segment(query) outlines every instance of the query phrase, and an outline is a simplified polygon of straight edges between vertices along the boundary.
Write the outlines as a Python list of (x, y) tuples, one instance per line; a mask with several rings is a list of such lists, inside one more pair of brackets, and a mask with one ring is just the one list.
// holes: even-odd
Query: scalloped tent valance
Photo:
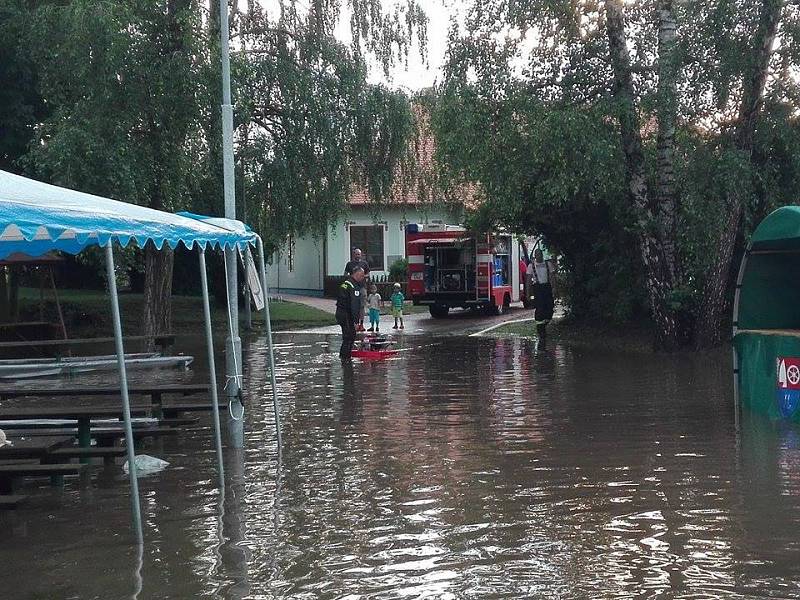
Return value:
[(133, 242), (141, 247), (151, 240), (160, 250), (165, 244), (174, 249), (181, 243), (191, 249), (196, 244), (202, 247), (224, 248), (244, 244), (255, 244), (257, 236), (243, 224), (236, 221), (220, 219), (217, 225), (211, 217), (178, 215), (55, 186), (6, 172), (0, 170), (0, 260), (15, 252), (23, 252), (31, 256), (38, 256), (55, 249), (75, 255), (88, 246), (106, 246), (111, 240), (124, 247)]

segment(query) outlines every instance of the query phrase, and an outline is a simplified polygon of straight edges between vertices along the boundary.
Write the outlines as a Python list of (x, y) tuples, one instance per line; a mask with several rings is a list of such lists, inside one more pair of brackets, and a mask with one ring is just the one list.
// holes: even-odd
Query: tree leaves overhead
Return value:
[[(383, 86), (369, 84), (365, 54), (372, 54), (386, 67), (408, 52), (414, 34), (426, 21), (414, 2), (403, 3), (387, 14), (379, 3), (354, 0), (348, 5), (354, 20), (353, 44), (346, 44), (334, 38), (334, 30), (345, 11), (340, 2), (319, 1), (310, 3), (305, 13), (296, 2), (284, 1), (277, 16), (256, 8), (238, 21), (241, 48), (236, 57), (238, 116), (241, 123), (239, 152), (250, 181), (250, 195), (263, 199), (253, 216), (274, 246), (288, 234), (322, 233), (330, 221), (346, 210), (346, 198), (354, 186), (366, 189), (376, 203), (387, 196), (392, 186), (396, 163), (406, 158), (406, 145), (415, 128), (408, 98)], [(418, 41), (424, 42), (423, 28)]]
[[(635, 205), (625, 184), (631, 173), (622, 152), (620, 97), (616, 92), (606, 25), (607, 5), (605, 0), (476, 0), (470, 2), (463, 22), (452, 25), (434, 122), (445, 172), (452, 180), (479, 180), (487, 195), (479, 217), (485, 222), (530, 227), (546, 235), (550, 244), (563, 251), (576, 276), (572, 290), (581, 308), (601, 317), (622, 318), (607, 295), (621, 291), (611, 280), (598, 287), (583, 265), (590, 264), (637, 280), (641, 259), (631, 248), (633, 231), (651, 230), (667, 244), (676, 243), (681, 276), (667, 301), (691, 321), (715, 255), (719, 233), (725, 226), (727, 197), (734, 191), (745, 198), (745, 232), (780, 202), (793, 202), (800, 182), (794, 153), (798, 144), (797, 116), (800, 102), (796, 72), (800, 59), (800, 8), (794, 3), (781, 2), (780, 24), (750, 153), (743, 153), (735, 144), (745, 83), (757, 67), (760, 20), (769, 1), (734, 0), (665, 2), (656, 0), (635, 0), (617, 3), (623, 7), (625, 46), (628, 50), (637, 130), (642, 138), (647, 214)], [(663, 6), (670, 8), (677, 28), (668, 56), (660, 56), (659, 25)], [(674, 231), (663, 229), (661, 203), (674, 194), (678, 215)], [(631, 315), (643, 304), (643, 288), (622, 290)]]
[[(2, 25), (22, 37), (27, 52), (11, 61), (14, 70), (2, 71), (8, 79), (18, 79), (30, 63), (30, 87), (36, 92), (28, 103), (4, 107), (22, 137), (8, 157), (48, 180), (129, 201), (172, 210), (189, 209), (216, 214), (222, 213), (218, 2), (209, 5), (192, 0), (81, 0), (30, 4), (6, 0), (14, 6), (13, 25)], [(366, 0), (281, 0), (275, 3), (233, 2), (231, 14), (232, 83), (235, 107), (239, 203), (273, 248), (289, 234), (318, 233), (346, 208), (346, 199), (353, 186), (364, 187), (377, 202), (390, 191), (397, 161), (407, 160), (407, 142), (414, 133), (414, 119), (406, 95), (368, 82), (368, 62), (376, 62), (383, 70), (404, 59), (415, 45), (424, 51), (427, 19), (415, 0), (388, 3)], [(343, 43), (334, 36), (351, 19), (352, 41)], [(47, 109), (47, 118), (36, 118), (38, 98)], [(26, 149), (35, 128), (36, 140)]]

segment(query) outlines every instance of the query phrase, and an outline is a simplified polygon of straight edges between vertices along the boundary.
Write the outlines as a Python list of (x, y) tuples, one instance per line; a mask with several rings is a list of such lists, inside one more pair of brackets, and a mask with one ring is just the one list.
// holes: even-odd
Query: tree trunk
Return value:
[(153, 336), (170, 333), (171, 325), (171, 302), (174, 255), (173, 251), (166, 246), (159, 252), (151, 241), (145, 246), (145, 272), (144, 287), (142, 333), (149, 338), (146, 342), (147, 351), (152, 351), (155, 346)]
[[(145, 247), (145, 268), (143, 301), (142, 335), (147, 336), (146, 349), (151, 352), (155, 347), (153, 336), (171, 333), (172, 309), (171, 301), (174, 258), (174, 252), (165, 244), (160, 252), (151, 241)], [(185, 51), (183, 40), (185, 24), (185, 16), (191, 8), (191, 2), (187, 0), (168, 0), (166, 8), (167, 24), (167, 35), (153, 39), (153, 44), (161, 44), (161, 54), (166, 57)], [(170, 147), (181, 147), (187, 135), (185, 124), (173, 122), (168, 115), (153, 115), (150, 136), (154, 156), (162, 156)], [(149, 204), (150, 208), (164, 211), (166, 196), (165, 187), (167, 178), (158, 164), (155, 169), (152, 193)], [(164, 136), (174, 136), (172, 146), (164, 143)], [(161, 123), (161, 128), (155, 125)]]
[(659, 26), (658, 91), (657, 175), (658, 179), (657, 208), (656, 212), (665, 259), (670, 278), (674, 283), (680, 279), (680, 270), (676, 247), (678, 208), (678, 200), (675, 185), (674, 150), (674, 142), (677, 112), (677, 93), (678, 59), (675, 48), (677, 26), (673, 10), (673, 0), (659, 0), (658, 6)]
[(614, 95), (617, 102), (622, 144), (626, 162), (629, 192), (637, 217), (636, 225), (641, 255), (645, 269), (648, 298), (652, 316), (656, 326), (656, 343), (659, 348), (667, 350), (675, 349), (680, 343), (676, 315), (669, 308), (668, 301), (673, 285), (659, 232), (658, 221), (652, 209), (649, 197), (639, 119), (633, 86), (629, 54), (626, 40), (622, 0), (606, 0), (606, 24), (611, 62), (614, 74)]
[[(784, 0), (763, 0), (759, 22), (752, 45), (751, 67), (743, 82), (742, 100), (737, 121), (735, 140), (736, 148), (750, 160), (756, 123), (761, 108), (771, 57), (784, 3)], [(723, 313), (727, 306), (727, 291), (732, 272), (731, 263), (744, 209), (744, 200), (741, 194), (734, 191), (725, 199), (728, 215), (721, 231), (716, 259), (707, 277), (696, 340), (697, 349), (712, 347), (719, 344), (722, 338), (721, 323)]]

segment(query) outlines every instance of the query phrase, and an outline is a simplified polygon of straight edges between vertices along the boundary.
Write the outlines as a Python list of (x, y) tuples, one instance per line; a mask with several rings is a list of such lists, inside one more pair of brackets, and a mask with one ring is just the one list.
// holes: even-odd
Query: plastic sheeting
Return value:
[(112, 240), (124, 247), (133, 242), (141, 247), (151, 240), (159, 250), (165, 244), (174, 249), (182, 242), (188, 249), (198, 244), (202, 247), (231, 247), (244, 244), (255, 244), (255, 234), (239, 222), (221, 218), (217, 224), (214, 218), (177, 215), (51, 185), (0, 170), (0, 260), (15, 252), (23, 252), (31, 256), (39, 256), (51, 250), (58, 250), (75, 255), (88, 246), (105, 246)]

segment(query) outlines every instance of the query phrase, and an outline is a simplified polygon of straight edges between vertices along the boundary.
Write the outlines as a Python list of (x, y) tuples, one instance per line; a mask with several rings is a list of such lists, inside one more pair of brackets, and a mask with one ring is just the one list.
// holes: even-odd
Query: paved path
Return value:
[[(404, 316), (405, 330), (392, 330), (393, 318), (389, 315), (381, 315), (382, 332), (395, 335), (430, 335), (434, 336), (451, 335), (470, 335), (484, 331), (492, 327), (506, 322), (533, 319), (533, 311), (524, 309), (519, 305), (511, 307), (503, 316), (488, 316), (480, 312), (476, 312), (454, 309), (446, 319), (434, 319), (427, 313), (420, 313)], [(294, 334), (340, 334), (341, 330), (338, 326), (331, 326), (288, 332)], [(295, 297), (286, 296), (287, 300), (295, 301)]]
[(280, 294), (282, 299), (288, 302), (294, 302), (308, 306), (331, 314), (335, 314), (335, 300), (327, 298), (289, 294)]

